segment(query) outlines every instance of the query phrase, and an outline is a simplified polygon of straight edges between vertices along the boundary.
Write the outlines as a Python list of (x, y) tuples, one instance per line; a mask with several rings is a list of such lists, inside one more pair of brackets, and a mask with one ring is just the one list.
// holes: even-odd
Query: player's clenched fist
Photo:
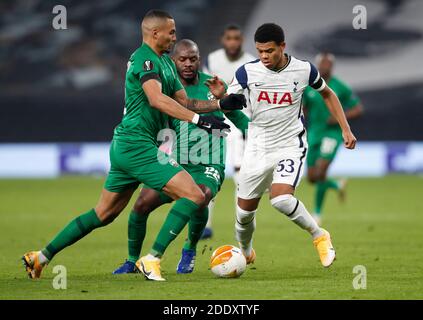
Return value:
[(357, 140), (353, 133), (352, 134), (351, 130), (347, 130), (349, 131), (345, 131), (342, 133), (344, 141), (344, 144), (347, 149), (354, 149), (356, 145)]
[(239, 110), (244, 108), (247, 106), (245, 96), (242, 94), (230, 94), (219, 100), (219, 105), (221, 109), (226, 110)]

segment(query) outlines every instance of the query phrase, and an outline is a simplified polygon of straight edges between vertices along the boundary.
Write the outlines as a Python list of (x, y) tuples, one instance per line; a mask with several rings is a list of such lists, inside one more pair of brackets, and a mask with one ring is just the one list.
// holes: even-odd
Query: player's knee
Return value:
[(288, 216), (294, 213), (297, 207), (298, 207), (299, 201), (291, 194), (283, 194), (285, 195), (280, 195), (275, 197), (271, 199), (271, 203), (274, 208)]
[(326, 179), (326, 175), (325, 171), (321, 170), (317, 172), (316, 178), (316, 182), (320, 182), (325, 180)]
[(196, 203), (198, 206), (203, 207), (205, 204), (206, 197), (204, 193), (198, 188), (194, 189), (193, 189), (191, 193), (187, 196), (187, 198)]
[(213, 197), (213, 195), (210, 189), (207, 188), (204, 190), (203, 191), (205, 198), (204, 202), (204, 206), (208, 206)]
[(102, 223), (103, 226), (105, 226), (113, 222), (120, 213), (114, 210), (103, 210), (100, 208), (96, 208), (95, 210), (99, 219)]
[(313, 173), (309, 172), (307, 175), (307, 178), (310, 183), (317, 183), (318, 180), (316, 175)]
[(311, 167), (313, 168), (309, 168), (307, 174), (307, 178), (310, 183), (317, 183), (319, 181), (318, 178), (318, 171), (316, 167)]
[(236, 215), (237, 222), (242, 225), (245, 225), (251, 223), (254, 219), (256, 214), (256, 210), (250, 211), (244, 210), (237, 206)]
[(148, 215), (151, 211), (151, 206), (143, 197), (139, 197), (135, 203), (133, 209), (133, 211), (137, 213), (139, 215)]

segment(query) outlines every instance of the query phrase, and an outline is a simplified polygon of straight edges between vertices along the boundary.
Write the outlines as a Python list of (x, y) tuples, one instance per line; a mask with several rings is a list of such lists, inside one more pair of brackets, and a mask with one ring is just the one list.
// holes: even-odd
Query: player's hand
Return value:
[(215, 98), (219, 99), (223, 97), (226, 91), (225, 86), (223, 81), (221, 80), (216, 76), (214, 76), (214, 77), (207, 80), (203, 83), (210, 89), (210, 91), (213, 95)]
[(349, 131), (343, 131), (342, 135), (343, 135), (344, 142), (344, 146), (348, 149), (354, 149), (356, 145), (357, 140), (356, 138), (351, 131), (352, 130), (347, 130)]
[(246, 99), (244, 95), (242, 94), (230, 94), (219, 100), (219, 105), (222, 110), (240, 110), (247, 107)]
[(211, 115), (209, 116), (204, 116), (200, 115), (199, 118), (198, 123), (195, 124), (200, 128), (205, 130), (209, 133), (213, 133), (211, 134), (217, 133), (221, 136), (226, 137), (227, 135), (230, 131), (230, 126), (224, 122), (224, 118)]

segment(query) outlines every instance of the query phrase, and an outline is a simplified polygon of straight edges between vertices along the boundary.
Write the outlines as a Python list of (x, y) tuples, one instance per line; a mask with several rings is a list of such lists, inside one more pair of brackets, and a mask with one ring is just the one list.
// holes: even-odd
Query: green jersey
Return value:
[(126, 74), (125, 87), (125, 106), (123, 118), (121, 122), (116, 128), (114, 134), (114, 139), (129, 141), (145, 141), (152, 142), (157, 146), (157, 135), (160, 130), (168, 126), (168, 116), (150, 105), (147, 97), (142, 87), (143, 83), (151, 79), (158, 79), (161, 83), (162, 89), (162, 93), (171, 97), (178, 91), (184, 89), (178, 77), (175, 65), (168, 55), (164, 54), (161, 56), (157, 55), (147, 44), (143, 43), (130, 57)]
[[(330, 117), (330, 113), (321, 95), (317, 91), (310, 87), (307, 87), (303, 95), (303, 104), (307, 112), (308, 134), (308, 139), (310, 144), (317, 143), (325, 136), (329, 135), (334, 138), (341, 140), (342, 138), (342, 132), (340, 126), (337, 124), (328, 124), (328, 120)], [(344, 111), (355, 106), (359, 103), (359, 99), (352, 91), (350, 87), (336, 77), (332, 77), (327, 84), (335, 93), (339, 99)]]
[[(181, 165), (192, 164), (200, 164), (224, 166), (225, 160), (225, 139), (208, 133), (204, 130), (200, 129), (195, 125), (191, 123), (183, 122), (177, 119), (171, 118), (170, 126), (176, 133), (176, 142), (174, 145), (174, 150), (173, 155)], [(185, 86), (187, 96), (192, 99), (205, 100), (213, 100), (214, 97), (204, 82), (213, 77), (199, 71), (198, 76), (198, 84)], [(241, 130), (247, 129), (249, 120), (240, 110), (235, 110), (226, 114), (231, 121)], [(201, 115), (212, 115), (221, 117), (225, 114), (219, 110), (207, 113)]]

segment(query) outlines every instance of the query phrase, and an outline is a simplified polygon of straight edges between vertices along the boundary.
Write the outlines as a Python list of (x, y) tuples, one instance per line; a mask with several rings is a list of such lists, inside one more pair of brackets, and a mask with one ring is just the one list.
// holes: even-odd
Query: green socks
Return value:
[(148, 215), (141, 215), (131, 210), (128, 221), (128, 260), (134, 263), (138, 260), (140, 255), (141, 249), (146, 233)]
[(196, 212), (200, 208), (197, 204), (190, 200), (185, 198), (181, 198), (177, 200), (169, 213), (153, 245), (152, 249), (150, 253), (154, 256), (161, 257), (169, 245), (177, 236), (183, 229), (190, 219)]
[(317, 186), (315, 198), (315, 213), (317, 214), (321, 214), (321, 211), (326, 193), (328, 189), (333, 189), (338, 190), (339, 188), (337, 181), (333, 179), (327, 179), (327, 180), (319, 182), (317, 182)]
[(102, 226), (102, 222), (98, 218), (94, 209), (92, 209), (86, 213), (81, 215), (70, 222), (63, 230), (59, 232), (56, 236), (42, 251), (45, 257), (50, 260), (60, 251), (76, 242), (88, 234), (93, 230)]
[(189, 222), (188, 234), (188, 238), (186, 242), (185, 241), (184, 249), (191, 250), (196, 250), (197, 243), (198, 243), (206, 225), (208, 220), (208, 207), (206, 207), (200, 212), (195, 212), (191, 218)]

